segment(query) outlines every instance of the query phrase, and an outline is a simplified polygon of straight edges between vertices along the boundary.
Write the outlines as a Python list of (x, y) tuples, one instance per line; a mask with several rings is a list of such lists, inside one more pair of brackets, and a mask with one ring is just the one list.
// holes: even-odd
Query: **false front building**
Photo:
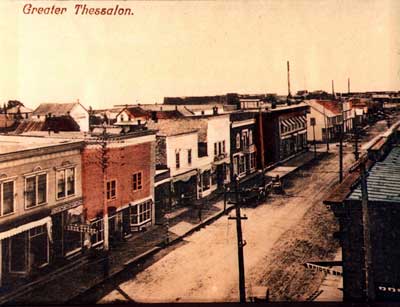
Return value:
[(84, 238), (81, 233), (72, 231), (67, 227), (76, 222), (83, 222), (84, 217), (83, 213), (81, 181), (81, 152), (84, 142), (65, 139), (51, 139), (36, 137), (10, 136), (0, 136), (0, 231), (1, 281), (3, 286), (8, 287), (16, 286), (23, 280), (39, 274), (48, 267), (79, 252), (82, 248)]

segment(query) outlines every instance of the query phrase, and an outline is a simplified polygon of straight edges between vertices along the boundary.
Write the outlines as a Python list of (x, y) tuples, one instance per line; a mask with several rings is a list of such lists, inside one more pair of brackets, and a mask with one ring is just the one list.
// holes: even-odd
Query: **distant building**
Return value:
[[(267, 111), (263, 111), (261, 116), (256, 116), (258, 126), (262, 127), (259, 138), (263, 139), (264, 150), (261, 150), (261, 139), (258, 138), (257, 145), (259, 156), (258, 161), (264, 161), (265, 166), (271, 164), (279, 162), (303, 152), (308, 149), (307, 140), (307, 122), (306, 118), (309, 106), (302, 104), (296, 104), (298, 105), (282, 106)], [(263, 151), (265, 157), (261, 157)]]
[[(315, 128), (315, 140), (318, 142), (330, 142), (337, 141), (340, 135), (343, 123), (343, 116), (341, 106), (338, 101), (326, 100), (316, 100), (307, 100), (306, 103), (310, 107), (310, 111), (307, 115), (308, 128), (307, 132), (309, 141), (313, 141), (314, 137), (314, 130)], [(314, 128), (311, 126), (312, 120), (313, 117), (315, 124)]]
[(45, 121), (46, 117), (71, 117), (75, 121), (78, 126), (80, 131), (87, 132), (89, 131), (89, 113), (83, 105), (78, 102), (72, 103), (42, 103), (33, 111), (32, 115), (32, 119), (36, 121)]
[(247, 112), (230, 113), (231, 128), (230, 133), (231, 153), (230, 151), (231, 159), (231, 181), (234, 181), (234, 177), (237, 176), (243, 178), (252, 174), (257, 170), (257, 149), (255, 144), (258, 135), (255, 117), (257, 113)]

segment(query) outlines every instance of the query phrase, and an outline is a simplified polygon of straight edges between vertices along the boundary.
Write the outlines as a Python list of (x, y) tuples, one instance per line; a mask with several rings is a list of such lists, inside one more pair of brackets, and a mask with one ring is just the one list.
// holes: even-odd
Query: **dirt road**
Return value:
[[(269, 287), (272, 300), (304, 300), (318, 288), (323, 277), (310, 271), (306, 271), (302, 265), (305, 261), (333, 259), (339, 244), (331, 237), (337, 226), (333, 214), (321, 203), (338, 179), (338, 168), (337, 147), (331, 146), (331, 153), (313, 165), (301, 169), (291, 175), (285, 182), (286, 195), (271, 197), (266, 203), (255, 208), (246, 208), (242, 211), (248, 218), (243, 224), (243, 236), (247, 243), (244, 249), (247, 290), (260, 285)], [(211, 225), (188, 237), (183, 245), (175, 249), (130, 280), (121, 284), (114, 290), (99, 301), (108, 302), (131, 299), (140, 302), (205, 302), (238, 301), (238, 286), (236, 233), (234, 221), (222, 217)], [(347, 149), (344, 158), (345, 169), (353, 160), (353, 156)], [(371, 139), (380, 130), (378, 126), (367, 139)]]

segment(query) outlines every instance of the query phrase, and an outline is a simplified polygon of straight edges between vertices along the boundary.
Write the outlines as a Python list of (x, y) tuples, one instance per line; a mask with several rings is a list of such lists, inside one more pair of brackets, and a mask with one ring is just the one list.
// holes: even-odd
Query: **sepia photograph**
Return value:
[(370, 304), (400, 301), (400, 0), (65, 0), (1, 0), (0, 5), (0, 305), (119, 305), (167, 303), (294, 303)]

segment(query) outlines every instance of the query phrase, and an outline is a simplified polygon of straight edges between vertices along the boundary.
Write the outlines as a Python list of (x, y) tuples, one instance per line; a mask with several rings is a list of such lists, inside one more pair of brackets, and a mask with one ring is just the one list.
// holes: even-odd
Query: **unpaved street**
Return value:
[[(331, 236), (337, 226), (332, 215), (321, 203), (338, 179), (338, 168), (337, 147), (331, 144), (331, 152), (316, 164), (305, 167), (292, 174), (285, 182), (285, 196), (272, 195), (266, 203), (255, 208), (245, 208), (241, 211), (249, 218), (242, 222), (244, 239), (247, 243), (244, 249), (246, 278), (246, 287), (250, 293), (252, 287), (261, 285), (271, 287), (271, 298), (302, 300), (318, 285), (313, 285), (310, 279), (322, 277), (310, 275), (307, 281), (296, 282), (299, 273), (305, 275), (301, 268), (301, 262), (308, 257), (321, 257), (321, 260), (334, 256), (338, 246)], [(100, 302), (111, 302), (117, 300), (125, 300), (129, 297), (137, 302), (174, 302), (178, 301), (191, 302), (238, 301), (238, 291), (237, 254), (235, 221), (223, 216), (214, 223), (186, 238), (183, 244), (138, 274), (133, 279), (119, 285), (119, 289), (114, 290), (103, 298)], [(345, 150), (344, 163), (346, 169), (354, 159), (349, 145)], [(385, 126), (381, 121), (368, 138), (370, 139)], [(305, 282), (310, 284), (300, 291)]]

